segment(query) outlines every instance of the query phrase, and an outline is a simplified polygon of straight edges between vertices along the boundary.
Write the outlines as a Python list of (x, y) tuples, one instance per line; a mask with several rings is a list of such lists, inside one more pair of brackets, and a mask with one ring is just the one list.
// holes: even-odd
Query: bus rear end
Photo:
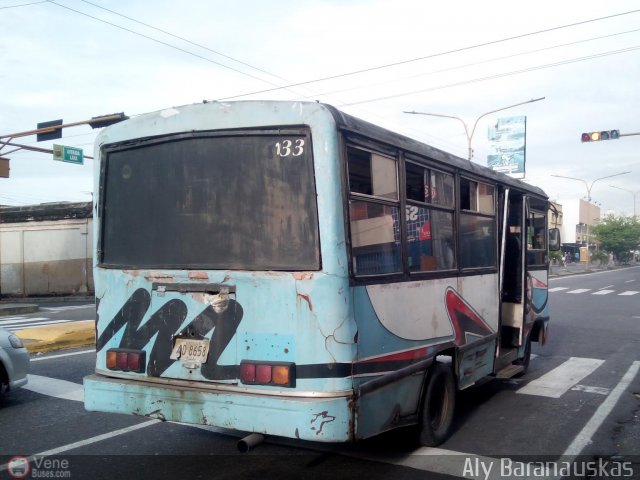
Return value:
[(96, 141), (96, 206), (94, 272), (97, 302), (96, 373), (85, 379), (85, 405), (88, 410), (120, 413), (319, 441), (348, 441), (354, 437), (351, 367), (355, 354), (356, 327), (351, 314), (340, 187), (337, 132), (331, 116), (321, 105), (305, 104), (285, 111), (275, 102), (240, 102), (236, 104), (202, 104), (148, 114), (106, 129)]

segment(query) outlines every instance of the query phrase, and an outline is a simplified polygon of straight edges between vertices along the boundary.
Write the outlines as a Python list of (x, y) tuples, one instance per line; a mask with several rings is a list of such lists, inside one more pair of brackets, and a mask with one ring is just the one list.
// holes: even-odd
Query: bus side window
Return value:
[(394, 158), (355, 148), (348, 148), (348, 162), (349, 184), (351, 196), (349, 205), (352, 261), (354, 274), (358, 276), (397, 273), (402, 271), (402, 254), (400, 234), (400, 213), (398, 197), (397, 172), (397, 162)]
[(460, 236), (461, 268), (495, 267), (497, 263), (497, 252), (494, 187), (489, 185), (464, 178), (460, 178), (460, 205), (462, 211), (460, 217)]
[(546, 216), (544, 213), (535, 211), (530, 211), (527, 221), (527, 242), (528, 246), (527, 263), (530, 265), (544, 265), (546, 261)]
[[(408, 259), (410, 272), (418, 272), (442, 270), (450, 270), (456, 268), (453, 228), (453, 203), (454, 178), (451, 174), (435, 171), (429, 168), (407, 161), (405, 168), (406, 190), (407, 201), (406, 212), (406, 235), (408, 243)], [(420, 203), (426, 205), (416, 205), (412, 203)]]

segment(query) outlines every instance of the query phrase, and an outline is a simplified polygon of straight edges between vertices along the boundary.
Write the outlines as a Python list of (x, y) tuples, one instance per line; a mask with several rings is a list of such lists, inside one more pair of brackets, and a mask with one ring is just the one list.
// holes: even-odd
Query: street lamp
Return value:
[(468, 159), (471, 161), (473, 153), (472, 146), (472, 139), (479, 120), (487, 115), (508, 109), (518, 106), (535, 102), (546, 99), (545, 97), (542, 97), (504, 107), (484, 113), (477, 118), (470, 133), (468, 127), (462, 118), (450, 115), (412, 111), (403, 111), (403, 113), (424, 115), (454, 119), (459, 121), (463, 124), (468, 144)]
[(630, 171), (622, 172), (598, 178), (592, 181), (590, 185), (588, 184), (586, 180), (579, 178), (554, 174), (551, 174), (551, 176), (561, 178), (569, 179), (578, 181), (583, 182), (587, 190), (587, 201), (591, 203), (591, 191), (594, 185), (597, 181), (612, 177), (621, 175), (631, 173)]
[[(587, 200), (591, 205), (591, 191), (594, 185), (597, 181), (625, 174), (631, 173), (630, 171), (622, 172), (598, 178), (592, 181), (590, 185), (584, 179), (566, 176), (561, 175), (551, 174), (551, 176), (555, 177), (568, 179), (582, 182), (585, 186), (587, 191)], [(587, 268), (590, 263), (589, 241), (589, 237), (590, 221), (588, 221), (587, 224), (586, 240), (587, 252)]]
[(609, 185), (610, 187), (625, 191), (632, 194), (633, 196), (633, 213), (634, 219), (636, 216), (636, 195), (640, 194), (640, 190), (635, 191), (620, 187), (612, 185)]

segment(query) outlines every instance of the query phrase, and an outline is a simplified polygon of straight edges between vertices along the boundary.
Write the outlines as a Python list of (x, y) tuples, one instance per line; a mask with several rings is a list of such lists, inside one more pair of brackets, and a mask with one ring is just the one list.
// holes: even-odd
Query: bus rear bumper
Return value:
[(327, 398), (313, 396), (291, 396), (238, 393), (207, 388), (175, 386), (125, 379), (107, 377), (99, 374), (94, 374), (84, 378), (85, 410), (92, 411), (128, 414), (170, 421), (213, 426), (248, 432), (254, 432), (311, 441), (328, 442), (347, 442), (353, 439), (353, 425), (351, 411), (352, 399), (349, 395)]

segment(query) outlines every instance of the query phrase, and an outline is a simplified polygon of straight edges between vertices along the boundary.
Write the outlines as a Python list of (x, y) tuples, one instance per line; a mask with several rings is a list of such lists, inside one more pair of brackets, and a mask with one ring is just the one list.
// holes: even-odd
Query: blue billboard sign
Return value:
[(524, 178), (525, 172), (526, 132), (526, 116), (499, 118), (494, 126), (489, 127), (489, 153), (487, 157), (487, 163), (488, 167), (496, 171), (510, 175), (517, 178)]

